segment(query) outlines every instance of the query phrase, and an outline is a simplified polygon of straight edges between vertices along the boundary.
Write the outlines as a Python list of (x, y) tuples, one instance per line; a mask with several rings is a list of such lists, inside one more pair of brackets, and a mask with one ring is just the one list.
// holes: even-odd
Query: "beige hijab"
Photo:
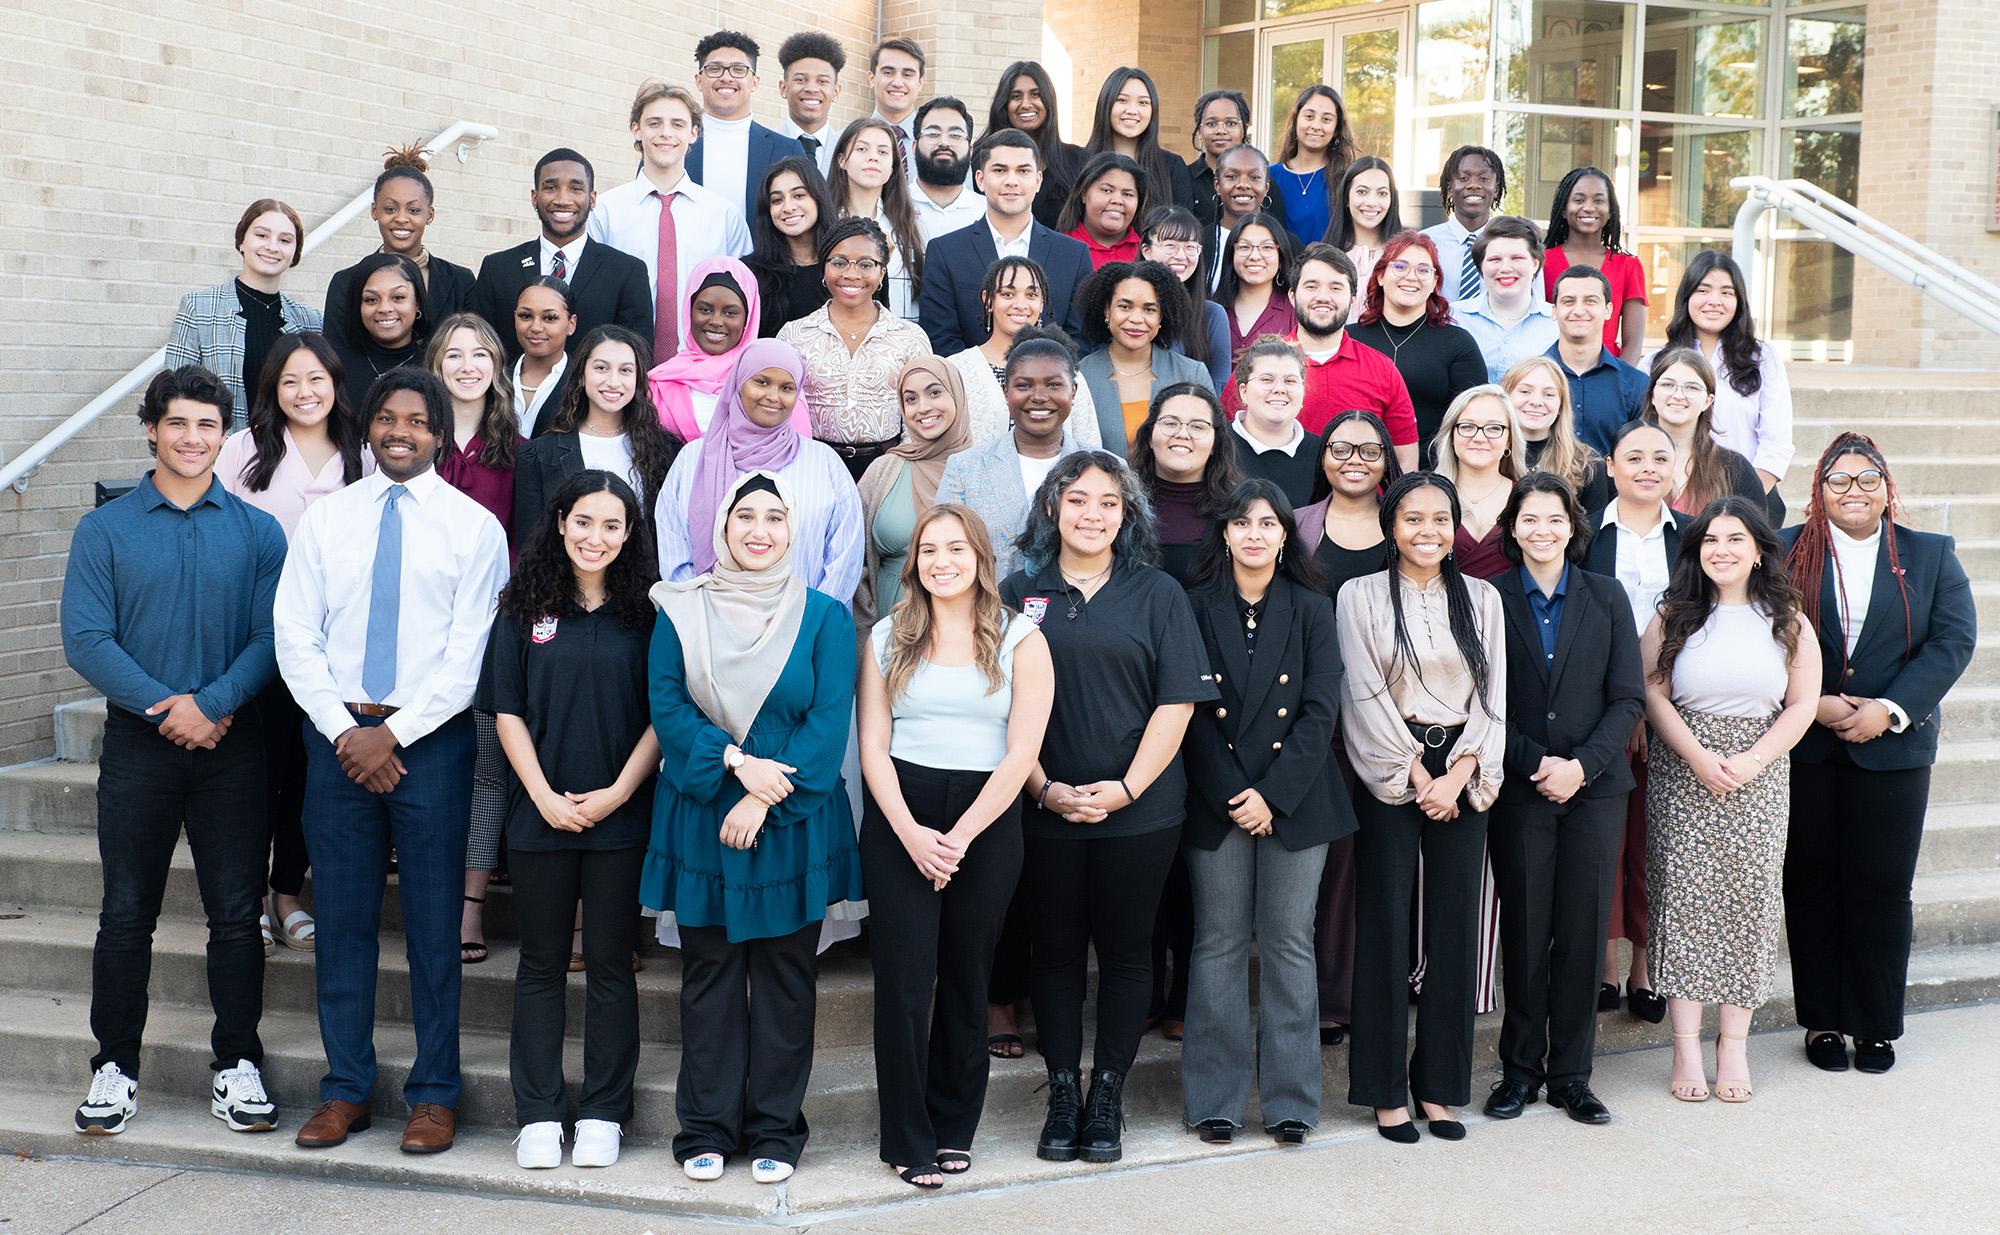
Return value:
[[(866, 470), (858, 485), (865, 516), (864, 528), (872, 528), (875, 514), (881, 509), (906, 466), (911, 470), (912, 503), (918, 520), (935, 504), (937, 490), (949, 458), (973, 445), (969, 406), (961, 376), (953, 365), (939, 356), (926, 354), (913, 358), (898, 373), (894, 387), (899, 408), (905, 383), (916, 373), (934, 378), (944, 386), (954, 409), (951, 421), (938, 437), (927, 442), (910, 434)], [(863, 533), (864, 563), (854, 607), (858, 629), (864, 637), (876, 614), (874, 589), (881, 558), (872, 534)]]
[(716, 564), (710, 572), (684, 582), (660, 582), (650, 591), (652, 601), (674, 626), (682, 646), (685, 680), (690, 696), (708, 718), (741, 744), (787, 662), (802, 626), (807, 587), (792, 570), (790, 545), (777, 561), (760, 570), (748, 570), (736, 561), (725, 540), (729, 517), (750, 481), (766, 480), (789, 512), (793, 507), (784, 483), (772, 472), (757, 470), (739, 477), (730, 488), (729, 502), (718, 511), (711, 534)]

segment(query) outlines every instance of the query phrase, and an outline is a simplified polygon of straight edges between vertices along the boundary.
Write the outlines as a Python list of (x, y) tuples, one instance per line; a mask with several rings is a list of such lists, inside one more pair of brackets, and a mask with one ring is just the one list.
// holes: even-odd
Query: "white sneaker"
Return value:
[(721, 1178), (724, 1172), (725, 1161), (722, 1155), (711, 1153), (704, 1153), (683, 1161), (684, 1174), (691, 1180), (699, 1182), (709, 1182)]
[(87, 1098), (75, 1111), (75, 1127), (78, 1132), (87, 1135), (114, 1135), (122, 1132), (128, 1122), (138, 1111), (137, 1082), (125, 1076), (115, 1063), (107, 1062), (94, 1073)]
[(557, 1121), (541, 1121), (524, 1126), (515, 1140), (517, 1151), (517, 1165), (524, 1169), (548, 1169), (560, 1166), (562, 1158), (563, 1125)]
[(276, 1128), (275, 1105), (268, 1097), (256, 1064), (240, 1058), (236, 1066), (222, 1070), (216, 1074), (211, 1093), (211, 1113), (235, 1132), (267, 1132)]
[(617, 1163), (622, 1129), (617, 1122), (595, 1119), (579, 1119), (575, 1126), (575, 1136), (571, 1159), (574, 1167), (607, 1167)]
[(759, 1184), (775, 1184), (784, 1182), (794, 1174), (795, 1168), (792, 1164), (768, 1158), (758, 1158), (753, 1162), (752, 1169), (753, 1179)]

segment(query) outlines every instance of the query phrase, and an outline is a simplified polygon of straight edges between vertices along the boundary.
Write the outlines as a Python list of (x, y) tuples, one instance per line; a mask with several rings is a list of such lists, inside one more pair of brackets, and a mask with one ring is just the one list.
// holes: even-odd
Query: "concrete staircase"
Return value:
[[(393, 892), (386, 906), (378, 1011), (378, 1127), (336, 1150), (313, 1154), (293, 1148), (290, 1135), (315, 1099), (324, 1063), (315, 1022), (311, 956), (279, 950), (267, 965), (266, 1077), (284, 1121), (277, 1135), (236, 1136), (205, 1114), (208, 1027), (200, 902), (186, 848), (177, 855), (155, 948), (141, 1115), (119, 1138), (79, 1138), (68, 1129), (94, 1047), (87, 1025), (90, 956), (101, 889), (94, 830), (96, 766), (104, 719), (101, 700), (57, 710), (58, 759), (0, 770), (0, 1146), (33, 1153), (86, 1155), (586, 1201), (590, 1204), (779, 1220), (917, 1198), (877, 1162), (870, 973), (866, 958), (835, 952), (820, 971), (816, 1064), (806, 1107), (814, 1137), (799, 1175), (781, 1188), (758, 1188), (739, 1167), (718, 1185), (688, 1185), (667, 1153), (680, 1048), (677, 959), (654, 954), (639, 978), (643, 1048), (636, 1114), (623, 1161), (606, 1171), (521, 1172), (514, 1167), (507, 1051), (515, 957), (510, 889), (493, 888), (487, 908), (492, 959), (466, 969), (463, 1002), (465, 1091), (458, 1148), (430, 1159), (398, 1154), (402, 1082), (412, 1055), (406, 963), (395, 935), (401, 924)], [(1952, 531), (1981, 597), (1982, 644), (1973, 666), (1946, 705), (1945, 738), (1918, 875), (1910, 1002), (1915, 1009), (2000, 998), (2000, 483), (2000, 454), (1978, 453), (2000, 419), (1989, 377), (1799, 373), (1799, 459), (1786, 492), (1792, 511), (1803, 509), (1804, 473), (1836, 426), (1865, 427), (1890, 456), (1915, 526)], [(1039, 1123), (1041, 1070), (1033, 1058), (995, 1064), (975, 1173), (951, 1190), (1074, 1177), (1093, 1168), (1037, 1162), (1031, 1149)], [(1178, 1046), (1148, 1036), (1130, 1084), (1126, 1166), (1163, 1164), (1216, 1154), (1179, 1129)], [(1327, 1049), (1322, 1136), (1371, 1135), (1366, 1114), (1346, 1105), (1346, 1051)], [(1666, 1032), (1620, 1014), (1602, 1018), (1599, 1046), (1607, 1052), (1666, 1043)], [(1757, 1025), (1778, 1034), (1761, 1051), (1793, 1049), (1789, 974)], [(1492, 1064), (1498, 1017), (1479, 1018), (1478, 1068)], [(582, 1022), (581, 977), (570, 988), (572, 1038)], [(1253, 1133), (1228, 1152), (1262, 1152), (1267, 1142)], [(581, 1040), (572, 1040), (569, 1076), (580, 1075)], [(1922, 1049), (1923, 1020), (1912, 1027), (1912, 1049)]]

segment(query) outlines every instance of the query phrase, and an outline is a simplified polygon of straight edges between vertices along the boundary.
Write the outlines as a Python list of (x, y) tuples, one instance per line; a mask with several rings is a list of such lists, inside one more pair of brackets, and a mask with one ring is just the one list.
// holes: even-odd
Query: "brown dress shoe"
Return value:
[(435, 1104), (419, 1104), (411, 1109), (401, 1143), (401, 1149), (408, 1153), (438, 1153), (450, 1149), (454, 1143), (456, 1118), (453, 1109)]
[(340, 1100), (328, 1100), (321, 1103), (295, 1136), (298, 1147), (313, 1149), (334, 1147), (344, 1143), (350, 1134), (368, 1130), (373, 1119), (367, 1107)]

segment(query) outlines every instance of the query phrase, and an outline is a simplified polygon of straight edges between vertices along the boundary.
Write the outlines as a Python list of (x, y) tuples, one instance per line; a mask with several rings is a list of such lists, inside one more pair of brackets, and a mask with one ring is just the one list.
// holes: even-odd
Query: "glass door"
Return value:
[(1340, 92), (1360, 154), (1381, 156), (1396, 165), (1400, 132), (1397, 120), (1406, 85), (1407, 10), (1313, 23), (1263, 31), (1261, 93), (1256, 113), (1265, 118), (1255, 142), (1275, 160), (1284, 143), (1284, 126), (1296, 96), (1307, 86), (1324, 82)]

